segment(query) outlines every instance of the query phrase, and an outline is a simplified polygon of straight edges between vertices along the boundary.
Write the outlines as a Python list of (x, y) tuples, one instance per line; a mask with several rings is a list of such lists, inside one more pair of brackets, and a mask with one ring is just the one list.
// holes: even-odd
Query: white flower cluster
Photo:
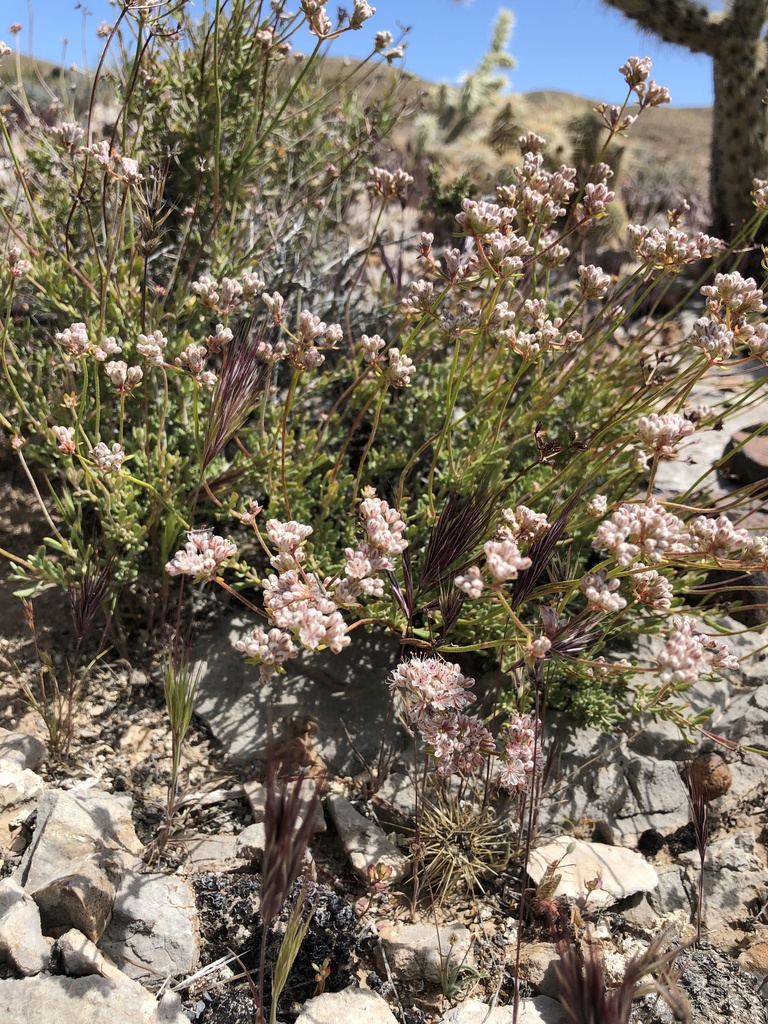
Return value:
[(152, 365), (157, 366), (162, 366), (164, 359), (163, 354), (169, 340), (164, 336), (160, 330), (156, 330), (150, 335), (139, 334), (139, 340), (136, 346), (138, 352)]
[(521, 793), (528, 790), (534, 777), (542, 771), (543, 759), (537, 743), (537, 735), (540, 729), (540, 723), (529, 714), (513, 713), (509, 719), (503, 752), (499, 757), (499, 766), (496, 776), (498, 785), (512, 793)]
[(120, 444), (116, 442), (109, 446), (103, 442), (99, 442), (89, 453), (90, 459), (99, 467), (109, 472), (119, 472), (126, 455), (124, 450)]
[(194, 578), (196, 582), (212, 579), (217, 573), (224, 562), (236, 554), (237, 548), (233, 542), (213, 534), (211, 529), (188, 531), (185, 547), (175, 553), (174, 557), (165, 565), (165, 570), (170, 576), (188, 575)]
[(248, 636), (239, 640), (234, 644), (236, 649), (246, 654), (250, 661), (261, 666), (261, 682), (266, 682), (276, 669), (287, 660), (297, 657), (299, 652), (293, 643), (289, 634), (277, 628), (273, 628), (266, 632), (259, 627), (255, 627)]
[(205, 369), (208, 353), (207, 347), (190, 343), (175, 360), (176, 365), (188, 370), (193, 379), (206, 388), (212, 389), (216, 382), (217, 378), (214, 372)]
[(654, 497), (644, 505), (624, 503), (614, 512), (611, 518), (599, 524), (592, 547), (597, 550), (610, 550), (620, 566), (627, 566), (640, 555), (651, 562), (658, 562), (669, 556), (688, 552), (687, 533), (684, 523), (673, 513), (665, 511)]
[(104, 370), (116, 391), (122, 394), (127, 393), (134, 389), (140, 383), (143, 378), (143, 370), (138, 366), (133, 366), (129, 367), (123, 360), (113, 360), (105, 364)]
[(117, 339), (111, 336), (103, 338), (101, 342), (96, 345), (89, 340), (87, 329), (84, 323), (79, 322), (73, 324), (62, 332), (57, 332), (55, 337), (65, 348), (68, 354), (76, 357), (89, 355), (97, 361), (104, 361), (111, 355), (120, 353), (122, 349)]
[(350, 643), (346, 625), (335, 603), (315, 573), (293, 569), (281, 573), (278, 577), (272, 573), (264, 582), (264, 604), (270, 619), (276, 626), (297, 636), (301, 644), (308, 649), (317, 650), (327, 647), (334, 653), (338, 653)]
[(595, 573), (589, 573), (584, 576), (579, 585), (579, 590), (587, 597), (588, 608), (598, 610), (605, 613), (619, 612), (626, 607), (627, 601), (617, 593), (621, 582), (614, 578), (608, 579), (606, 569), (602, 569)]
[(265, 283), (257, 272), (244, 272), (239, 280), (223, 277), (220, 283), (208, 274), (204, 274), (192, 285), (192, 289), (204, 305), (223, 315), (231, 313), (252, 302), (263, 293)]
[(664, 647), (657, 656), (658, 675), (663, 684), (690, 684), (696, 682), (701, 674), (712, 671), (732, 670), (738, 667), (738, 660), (731, 655), (726, 645), (718, 642), (715, 638), (698, 632), (696, 621), (688, 616), (674, 616), (672, 622), (673, 628)]
[(399, 168), (392, 172), (380, 167), (369, 168), (369, 179), (365, 186), (372, 196), (381, 196), (385, 202), (392, 199), (398, 199), (404, 203), (407, 199), (409, 188), (413, 185), (414, 179), (411, 175)]
[(651, 450), (657, 458), (666, 459), (672, 459), (677, 458), (677, 453), (674, 448), (674, 444), (683, 438), (695, 432), (695, 425), (683, 415), (675, 413), (653, 413), (647, 416), (641, 417), (638, 423), (637, 430), (641, 439)]
[[(632, 574), (633, 595), (643, 604), (655, 611), (666, 611), (670, 609), (674, 592), (671, 583), (656, 570), (652, 569)], [(645, 569), (640, 562), (637, 567)]]

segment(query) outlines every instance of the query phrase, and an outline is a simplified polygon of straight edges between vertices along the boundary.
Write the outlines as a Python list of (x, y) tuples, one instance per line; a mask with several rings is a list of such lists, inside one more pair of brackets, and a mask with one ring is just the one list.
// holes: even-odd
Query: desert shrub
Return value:
[[(728, 252), (721, 241), (667, 227), (629, 229), (637, 267), (618, 279), (569, 258), (612, 207), (607, 147), (631, 125), (630, 98), (644, 111), (669, 97), (648, 78), (649, 62), (632, 58), (622, 69), (629, 91), (623, 107), (602, 109), (605, 139), (579, 185), (574, 167), (546, 168), (543, 140), (530, 132), (519, 139), (522, 162), (493, 198), (462, 200), (456, 242), (438, 249), (427, 232), (405, 242), (409, 174), (369, 165), (397, 107), (384, 105), (374, 131), (364, 96), (365, 68), (330, 77), (319, 55), (323, 40), (361, 24), (369, 9), (361, 2), (338, 28), (309, 0), (290, 22), (279, 5), (263, 20), (260, 5), (242, 0), (181, 25), (183, 44), (162, 14), (126, 8), (109, 34), (122, 55), (112, 74), (120, 86), (115, 132), (96, 142), (75, 122), (3, 137), (16, 185), (0, 201), (8, 232), (0, 363), (6, 383), (1, 421), (23, 470), (49, 486), (51, 535), (39, 551), (12, 561), (28, 595), (50, 583), (71, 588), (94, 563), (110, 565), (110, 588), (147, 592), (149, 621), (180, 599), (175, 577), (238, 594), (265, 620), (238, 644), (266, 678), (303, 648), (342, 650), (360, 627), (386, 629), (418, 652), (402, 666), (403, 715), (422, 735), (441, 775), (472, 772), (491, 754), (509, 791), (522, 793), (539, 763), (538, 724), (552, 682), (568, 682), (591, 719), (610, 725), (620, 703), (686, 723), (678, 692), (702, 674), (732, 664), (726, 648), (683, 615), (686, 578), (709, 567), (765, 568), (766, 543), (697, 507), (692, 493), (663, 504), (653, 496), (656, 469), (694, 429), (716, 422), (725, 410), (693, 407), (689, 395), (703, 375), (766, 351), (762, 293), (753, 281), (722, 273), (703, 289), (708, 307), (690, 337), (667, 338), (664, 317), (638, 316), (649, 300), (702, 258), (727, 268)], [(498, 725), (467, 716), (469, 682), (452, 659), (470, 652), (510, 674), (508, 741), (497, 751)], [(606, 644), (624, 632), (665, 631), (668, 640), (656, 664), (635, 666), (610, 658)], [(319, 43), (309, 59), (292, 58), (286, 47), (299, 17), (306, 18)], [(389, 33), (380, 33), (371, 48), (394, 60)], [(628, 670), (647, 673), (648, 685), (625, 689)], [(741, 409), (758, 396), (757, 380), (738, 401)], [(756, 184), (759, 221), (766, 187)]]

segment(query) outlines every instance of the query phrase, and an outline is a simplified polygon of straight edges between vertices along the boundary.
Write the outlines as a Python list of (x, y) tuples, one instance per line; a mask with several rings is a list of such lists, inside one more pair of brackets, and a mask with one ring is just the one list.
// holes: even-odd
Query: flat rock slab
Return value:
[(401, 853), (394, 842), (377, 825), (361, 814), (342, 795), (333, 793), (328, 795), (326, 803), (353, 870), (362, 879), (368, 881), (368, 866), (373, 865), (385, 865), (392, 869), (391, 880), (394, 885), (403, 879), (411, 866), (411, 859)]
[[(276, 735), (280, 733), (284, 721), (298, 715), (313, 721), (313, 748), (334, 775), (356, 772), (362, 767), (352, 745), (370, 765), (378, 759), (381, 740), (391, 720), (388, 678), (401, 656), (396, 642), (379, 637), (353, 634), (352, 644), (339, 654), (308, 654), (286, 664), (286, 673), (261, 686), (258, 669), (247, 664), (233, 645), (257, 624), (255, 617), (240, 616), (222, 624), (205, 639), (204, 654), (193, 670), (201, 672), (197, 710), (231, 757), (246, 761), (265, 755), (269, 717), (271, 713)], [(389, 740), (404, 747), (405, 735), (399, 727), (389, 726)]]
[[(468, 999), (450, 1010), (440, 1018), (440, 1024), (514, 1024), (513, 1006), (496, 1006), (492, 1008), (476, 999)], [(567, 1024), (567, 1019), (561, 1005), (555, 1000), (546, 996), (540, 996), (532, 999), (521, 999), (518, 1008), (517, 1024)]]
[(192, 973), (196, 967), (199, 955), (199, 927), (193, 891), (183, 878), (175, 876), (126, 872), (116, 895), (112, 919), (99, 945), (100, 949), (130, 978), (161, 978)]
[(43, 780), (32, 770), (22, 766), (10, 750), (11, 759), (4, 758), (0, 759), (0, 849), (7, 849), (10, 845), (15, 827), (32, 813), (43, 790)]
[[(381, 946), (376, 949), (377, 962), (383, 960), (382, 951), (395, 978), (410, 981), (421, 978), (438, 986), (447, 967), (474, 966), (474, 959), (470, 957), (471, 937), (469, 930), (457, 921), (436, 927), (426, 924), (399, 925), (386, 922), (377, 927)], [(383, 963), (379, 963), (380, 970), (385, 970)]]
[[(658, 874), (642, 855), (625, 848), (592, 843), (566, 836), (561, 836), (531, 851), (526, 871), (537, 886), (543, 880), (548, 868), (555, 864), (554, 873), (561, 877), (553, 896), (564, 895), (582, 904), (589, 897), (589, 905), (595, 908), (604, 908), (635, 893), (652, 891), (658, 884)], [(589, 893), (587, 883), (599, 878), (599, 886)]]
[(117, 882), (128, 865), (136, 864), (143, 847), (135, 833), (130, 813), (131, 799), (91, 789), (74, 791), (45, 790), (38, 803), (37, 822), (33, 838), (14, 877), (40, 907), (44, 928), (51, 931), (75, 927), (95, 942), (100, 938), (110, 917)]
[(35, 978), (0, 981), (0, 1023), (5, 1024), (189, 1024), (189, 1019), (182, 1011), (179, 996), (167, 992), (160, 1003), (139, 984), (126, 979), (120, 982), (99, 977), (70, 978), (46, 975), (41, 975)]
[(0, 961), (11, 964), (17, 972), (25, 976), (34, 975), (48, 969), (50, 958), (51, 948), (43, 937), (39, 909), (33, 899), (11, 878), (4, 878), (0, 883)]
[(304, 1006), (295, 1024), (397, 1024), (397, 1020), (384, 999), (376, 993), (369, 990), (349, 988), (337, 993), (324, 993), (308, 1001)]

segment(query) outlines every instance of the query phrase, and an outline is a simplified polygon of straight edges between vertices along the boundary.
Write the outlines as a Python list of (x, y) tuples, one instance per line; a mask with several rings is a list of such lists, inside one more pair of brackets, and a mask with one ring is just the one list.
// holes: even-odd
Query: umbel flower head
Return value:
[(236, 554), (237, 548), (233, 542), (215, 535), (211, 529), (187, 531), (187, 542), (184, 548), (176, 552), (172, 560), (166, 564), (165, 570), (170, 576), (185, 575), (192, 576), (196, 582), (208, 580), (214, 577), (223, 563)]

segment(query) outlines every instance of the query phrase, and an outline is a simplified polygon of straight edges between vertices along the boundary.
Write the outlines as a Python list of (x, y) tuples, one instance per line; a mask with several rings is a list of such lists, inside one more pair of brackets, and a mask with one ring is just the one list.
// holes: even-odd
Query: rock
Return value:
[(193, 835), (185, 837), (181, 840), (187, 856), (187, 866), (189, 870), (195, 872), (240, 870), (248, 865), (250, 859), (241, 855), (237, 837), (233, 835)]
[(245, 859), (253, 867), (260, 866), (266, 840), (265, 828), (263, 823), (256, 822), (243, 830), (237, 837), (237, 844), (238, 856)]
[[(345, 733), (346, 728), (361, 756), (371, 765), (378, 759), (381, 742), (390, 721), (388, 676), (399, 660), (400, 652), (396, 641), (378, 636), (353, 636), (352, 644), (338, 655), (328, 652), (312, 655), (308, 653), (286, 664), (286, 675), (260, 686), (257, 669), (246, 664), (233, 644), (257, 624), (257, 619), (241, 616), (224, 623), (205, 640), (205, 655), (191, 671), (200, 671), (198, 711), (231, 758), (246, 760), (264, 756), (269, 717), (277, 724), (299, 711), (316, 723), (312, 744), (314, 753), (337, 775), (349, 774), (360, 769), (360, 763)], [(388, 730), (399, 747), (406, 745), (405, 733), (395, 725)]]
[(40, 798), (34, 836), (14, 876), (40, 907), (44, 929), (52, 931), (75, 927), (95, 942), (102, 935), (110, 916), (115, 887), (127, 866), (136, 863), (143, 848), (136, 835), (130, 816), (131, 799), (91, 789), (72, 791), (46, 790)]
[(538, 993), (555, 999), (559, 993), (559, 983), (553, 967), (560, 959), (552, 943), (540, 942), (522, 945), (520, 954), (519, 977), (535, 988)]
[[(266, 792), (262, 783), (253, 780), (244, 783), (243, 787), (251, 809), (255, 823), (260, 823), (264, 821), (266, 803)], [(314, 806), (312, 834), (324, 832), (328, 829), (323, 812), (322, 803), (319, 799)], [(305, 776), (301, 782), (302, 790), (302, 798), (306, 806), (316, 792), (317, 787), (314, 779)], [(297, 822), (297, 830), (303, 821), (303, 816), (299, 815)], [(298, 784), (295, 782), (288, 786), (288, 793), (292, 793), (292, 786)]]
[(127, 976), (108, 960), (93, 942), (76, 929), (70, 929), (59, 937), (56, 942), (56, 947), (67, 974), (75, 976), (84, 976), (95, 975), (120, 981), (127, 980)]
[[(672, 970), (682, 972), (679, 983), (690, 1004), (692, 1024), (768, 1024), (768, 1017), (761, 998), (757, 993), (754, 979), (728, 955), (705, 946), (697, 949), (683, 949), (676, 958)], [(669, 1007), (654, 993), (635, 1003), (630, 1019), (631, 1024), (674, 1024), (675, 1019)]]
[[(724, 926), (737, 926), (750, 916), (747, 904), (759, 896), (762, 901), (765, 884), (765, 871), (755, 851), (756, 843), (755, 837), (749, 829), (741, 829), (708, 844), (705, 860), (703, 922), (707, 929), (711, 931)], [(685, 870), (687, 887), (692, 894), (697, 893), (700, 863), (698, 852), (693, 851), (680, 855), (679, 861)]]
[(47, 751), (45, 744), (35, 737), (24, 733), (15, 733), (0, 727), (0, 760), (13, 764), (22, 769), (28, 769), (35, 771), (39, 768), (46, 755)]
[(367, 880), (368, 865), (384, 864), (392, 868), (391, 881), (395, 884), (403, 879), (411, 866), (411, 860), (399, 851), (393, 841), (376, 825), (357, 811), (342, 795), (330, 793), (327, 798), (327, 805), (352, 867), (356, 874), (362, 879)]
[[(439, 1024), (514, 1024), (513, 1006), (496, 1006), (492, 1008), (476, 999), (468, 999), (457, 1006), (452, 1008), (440, 1018)], [(520, 999), (518, 1010), (517, 1024), (567, 1024), (566, 1016), (560, 1004), (555, 1000), (546, 996), (540, 996), (532, 999)]]
[(99, 948), (130, 978), (161, 978), (192, 973), (196, 967), (199, 953), (198, 921), (193, 891), (181, 877), (130, 872), (125, 873), (115, 897), (112, 919), (99, 944)]
[(397, 1024), (397, 1019), (389, 1008), (385, 1000), (375, 992), (361, 989), (349, 988), (340, 992), (332, 993), (324, 993), (308, 1001), (304, 1006), (295, 1024), (363, 1024)]
[(732, 777), (731, 772), (722, 755), (715, 752), (699, 754), (692, 763), (689, 770), (691, 784), (701, 792), (704, 800), (708, 802), (726, 794), (732, 785)]
[(719, 470), (726, 476), (743, 484), (760, 482), (768, 479), (768, 427), (758, 423), (733, 432), (725, 448), (726, 459)]
[(542, 881), (548, 868), (556, 862), (555, 873), (561, 876), (554, 895), (563, 895), (583, 904), (588, 894), (587, 883), (599, 879), (600, 885), (589, 894), (589, 906), (604, 908), (635, 893), (652, 891), (658, 884), (658, 873), (641, 855), (622, 847), (614, 847), (591, 843), (568, 836), (561, 836), (531, 851), (526, 871), (537, 886)]
[(32, 812), (40, 795), (43, 791), (43, 780), (30, 769), (19, 767), (18, 760), (0, 760), (0, 849), (8, 849), (14, 827), (24, 821)]
[(377, 928), (381, 945), (376, 951), (377, 962), (381, 973), (386, 971), (383, 962), (384, 956), (395, 979), (412, 981), (422, 978), (433, 984), (440, 985), (446, 966), (457, 967), (464, 964), (474, 967), (474, 958), (470, 958), (471, 938), (469, 930), (457, 921), (438, 926), (420, 923), (409, 925), (384, 922)]
[(0, 981), (0, 1023), (5, 1024), (116, 1024), (189, 1024), (189, 1019), (182, 1011), (179, 997), (167, 991), (159, 1002), (139, 984), (128, 979), (120, 982), (95, 976), (76, 978), (41, 975), (32, 979)]
[(4, 878), (0, 883), (0, 961), (11, 964), (17, 972), (25, 976), (34, 975), (48, 969), (50, 958), (50, 946), (43, 937), (39, 910), (33, 899), (11, 878)]

